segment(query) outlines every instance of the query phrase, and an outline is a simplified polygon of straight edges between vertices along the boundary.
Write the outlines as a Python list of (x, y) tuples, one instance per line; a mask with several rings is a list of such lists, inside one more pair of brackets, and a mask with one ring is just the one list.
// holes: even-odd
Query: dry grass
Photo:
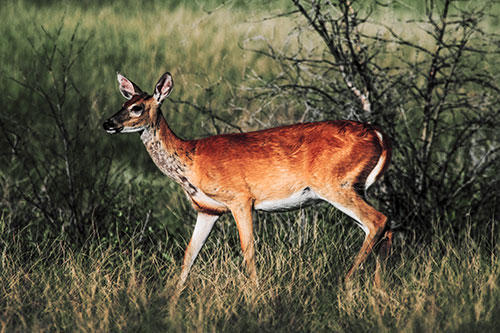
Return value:
[(206, 332), (233, 331), (466, 331), (474, 330), (491, 331), (499, 324), (500, 296), (500, 262), (497, 249), (489, 253), (464, 232), (458, 244), (445, 235), (425, 248), (413, 249), (397, 244), (381, 289), (375, 288), (371, 280), (374, 266), (370, 262), (355, 282), (347, 286), (341, 280), (360, 241), (358, 229), (344, 227), (348, 221), (333, 225), (317, 220), (318, 216), (312, 211), (313, 222), (305, 232), (308, 240), (290, 240), (291, 232), (280, 231), (273, 217), (264, 216), (259, 223), (272, 223), (267, 231), (261, 230), (258, 247), (259, 286), (252, 285), (244, 272), (238, 248), (231, 245), (234, 235), (223, 236), (237, 231), (225, 224), (213, 234), (193, 269), (186, 288), (177, 303), (171, 303), (179, 267), (161, 259), (162, 254), (153, 251), (139, 260), (135, 258), (133, 249), (129, 252), (98, 248), (87, 253), (73, 253), (61, 242), (46, 244), (35, 253), (21, 254), (12, 249), (3, 250), (0, 298), (2, 332), (63, 330), (78, 331), (198, 331)]

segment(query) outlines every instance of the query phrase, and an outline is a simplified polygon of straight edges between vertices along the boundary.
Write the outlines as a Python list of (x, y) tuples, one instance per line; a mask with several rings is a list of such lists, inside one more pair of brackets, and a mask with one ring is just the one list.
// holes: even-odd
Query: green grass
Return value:
[[(177, 100), (181, 99), (228, 111), (228, 106), (223, 104), (230, 98), (241, 93), (227, 83), (242, 80), (249, 70), (268, 71), (271, 63), (266, 59), (240, 49), (240, 43), (249, 36), (263, 34), (269, 35), (274, 34), (277, 39), (291, 27), (291, 23), (275, 22), (268, 21), (261, 24), (249, 23), (258, 18), (257, 13), (246, 13), (227, 6), (208, 12), (180, 7), (173, 9), (156, 1), (147, 6), (122, 3), (96, 6), (92, 5), (87, 6), (72, 2), (54, 3), (48, 6), (36, 6), (29, 3), (10, 1), (2, 5), (0, 32), (0, 52), (2, 84), (7, 99), (15, 101), (27, 92), (6, 78), (20, 78), (20, 70), (25, 72), (38, 70), (40, 61), (34, 54), (30, 44), (39, 49), (49, 41), (43, 30), (52, 34), (63, 24), (62, 36), (57, 43), (59, 48), (67, 47), (73, 31), (77, 28), (76, 41), (90, 40), (75, 67), (73, 73), (78, 88), (92, 100), (90, 110), (78, 110), (78, 112), (91, 112), (94, 122), (104, 118), (117, 111), (123, 102), (117, 88), (115, 72), (119, 71), (141, 86), (146, 91), (151, 92), (156, 82), (163, 72), (170, 71), (175, 79), (175, 92), (171, 97)], [(164, 112), (174, 129), (186, 137), (214, 132), (210, 125), (198, 127), (203, 120), (199, 113), (183, 105), (177, 106), (167, 103), (164, 107)], [(127, 142), (138, 141), (131, 138), (123, 138)], [(228, 119), (234, 119), (235, 115), (228, 114)]]

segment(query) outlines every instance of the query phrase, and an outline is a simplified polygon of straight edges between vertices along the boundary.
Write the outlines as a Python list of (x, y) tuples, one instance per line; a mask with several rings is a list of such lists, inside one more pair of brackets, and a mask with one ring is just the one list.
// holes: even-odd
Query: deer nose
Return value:
[(103, 128), (109, 133), (118, 133), (120, 132), (122, 128), (116, 125), (114, 121), (111, 119), (107, 119), (103, 124)]

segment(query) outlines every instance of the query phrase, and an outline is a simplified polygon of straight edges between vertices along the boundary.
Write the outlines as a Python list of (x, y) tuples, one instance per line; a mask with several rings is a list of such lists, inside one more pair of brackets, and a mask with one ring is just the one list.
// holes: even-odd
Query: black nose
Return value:
[(103, 126), (104, 130), (109, 131), (113, 130), (114, 128), (113, 124), (111, 120), (107, 120), (107, 121), (103, 123)]
[(116, 124), (110, 119), (107, 120), (107, 121), (103, 123), (103, 128), (109, 133), (118, 133), (120, 132), (122, 128)]

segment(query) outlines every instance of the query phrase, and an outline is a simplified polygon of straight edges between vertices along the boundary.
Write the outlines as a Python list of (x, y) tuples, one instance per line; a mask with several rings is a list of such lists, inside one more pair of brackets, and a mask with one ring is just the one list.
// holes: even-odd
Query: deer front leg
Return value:
[(201, 248), (205, 242), (215, 222), (219, 217), (218, 215), (211, 215), (199, 212), (197, 218), (196, 224), (190, 241), (185, 251), (184, 259), (180, 276), (177, 286), (178, 289), (182, 289), (186, 280), (193, 263), (195, 260)]
[(250, 201), (246, 204), (231, 209), (232, 214), (236, 222), (239, 234), (241, 246), (243, 253), (244, 259), (248, 273), (253, 281), (257, 283), (257, 277), (255, 263), (255, 252), (254, 243), (253, 228), (252, 209), (252, 205)]

